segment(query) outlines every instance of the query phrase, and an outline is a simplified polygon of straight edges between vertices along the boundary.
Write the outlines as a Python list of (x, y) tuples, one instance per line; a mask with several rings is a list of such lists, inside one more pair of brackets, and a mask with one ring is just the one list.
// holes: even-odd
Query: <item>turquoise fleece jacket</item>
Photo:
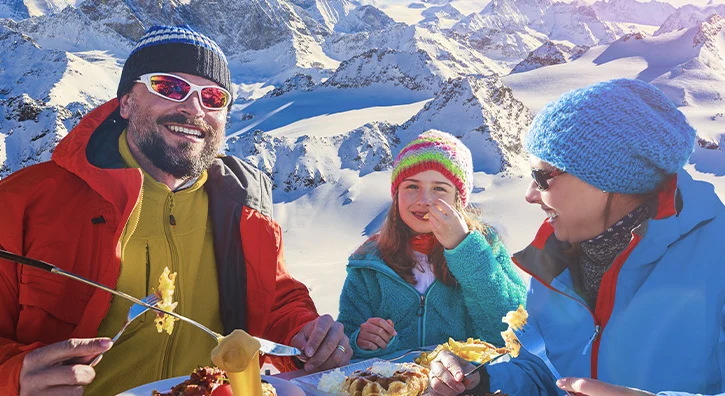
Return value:
[[(354, 352), (353, 358), (358, 359), (382, 356), (398, 351), (446, 342), (450, 336), (457, 340), (464, 340), (469, 337), (479, 338), (497, 345), (504, 344), (500, 334), (507, 326), (500, 321), (506, 313), (525, 303), (526, 287), (514, 268), (507, 251), (492, 229), (487, 238), (477, 231), (471, 233), (454, 249), (445, 251), (444, 255), (450, 270), (461, 285), (454, 287), (447, 286), (436, 279), (423, 296), (382, 261), (376, 248), (366, 254), (353, 254), (349, 259), (346, 279), (340, 299), (340, 314), (337, 320), (342, 323)], [(373, 351), (359, 349), (357, 345), (357, 337), (361, 323), (372, 317), (391, 319), (397, 332), (386, 348)]]

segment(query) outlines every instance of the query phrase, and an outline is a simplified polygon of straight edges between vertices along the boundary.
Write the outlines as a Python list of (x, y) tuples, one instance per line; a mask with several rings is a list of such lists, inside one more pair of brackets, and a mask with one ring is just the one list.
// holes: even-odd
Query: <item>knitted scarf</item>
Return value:
[(584, 298), (590, 307), (594, 310), (603, 275), (617, 257), (630, 243), (632, 230), (650, 217), (651, 203), (645, 203), (628, 214), (596, 237), (580, 243), (580, 253), (577, 260), (578, 274), (578, 283), (575, 279), (575, 285), (577, 293)]

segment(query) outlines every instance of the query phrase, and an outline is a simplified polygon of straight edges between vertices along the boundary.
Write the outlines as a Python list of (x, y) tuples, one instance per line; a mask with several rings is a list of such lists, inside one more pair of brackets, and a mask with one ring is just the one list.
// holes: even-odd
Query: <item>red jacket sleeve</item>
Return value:
[[(247, 263), (248, 323), (250, 333), (265, 338), (288, 345), (293, 336), (297, 334), (303, 326), (319, 316), (306, 286), (293, 278), (287, 271), (284, 262), (281, 228), (276, 222), (254, 210), (245, 208), (241, 225), (245, 258)], [(290, 371), (298, 369), (290, 358), (270, 357), (271, 362), (281, 371)]]

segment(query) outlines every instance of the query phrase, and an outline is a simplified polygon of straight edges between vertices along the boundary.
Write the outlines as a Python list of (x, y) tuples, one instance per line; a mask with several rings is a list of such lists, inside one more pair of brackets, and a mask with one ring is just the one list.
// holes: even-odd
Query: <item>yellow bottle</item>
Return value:
[(252, 360), (245, 370), (240, 372), (235, 372), (227, 371), (233, 395), (238, 396), (263, 396), (262, 391), (260, 369), (258, 362), (259, 352), (257, 352)]
[(260, 343), (254, 338), (244, 331), (237, 329), (227, 336), (218, 339), (219, 345), (212, 350), (211, 358), (212, 362), (218, 367), (226, 371), (229, 378), (232, 391), (235, 396), (262, 396), (262, 391), (260, 370), (259, 363), (259, 353)]

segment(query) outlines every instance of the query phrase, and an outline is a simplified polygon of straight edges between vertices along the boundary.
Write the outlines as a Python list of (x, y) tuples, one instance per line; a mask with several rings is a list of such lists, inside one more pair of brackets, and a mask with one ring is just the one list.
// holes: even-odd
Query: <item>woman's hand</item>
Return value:
[(438, 199), (431, 207), (429, 211), (429, 222), (431, 225), (433, 233), (440, 244), (447, 249), (454, 249), (465, 239), (469, 232), (468, 227), (462, 215), (454, 208), (442, 199)]
[(652, 396), (655, 394), (637, 389), (618, 386), (588, 378), (569, 378), (563, 378), (557, 381), (557, 386), (561, 389), (579, 396), (597, 396), (601, 395), (612, 396)]
[(357, 344), (360, 349), (369, 350), (385, 349), (390, 341), (397, 333), (394, 328), (394, 324), (392, 320), (387, 320), (375, 317), (369, 319), (360, 326), (360, 331), (357, 337)]
[(480, 379), (479, 373), (475, 373), (468, 378), (464, 378), (464, 373), (472, 370), (475, 366), (447, 350), (442, 350), (430, 364), (429, 382), (431, 395), (452, 396), (457, 395), (468, 389), (472, 389), (479, 383)]

